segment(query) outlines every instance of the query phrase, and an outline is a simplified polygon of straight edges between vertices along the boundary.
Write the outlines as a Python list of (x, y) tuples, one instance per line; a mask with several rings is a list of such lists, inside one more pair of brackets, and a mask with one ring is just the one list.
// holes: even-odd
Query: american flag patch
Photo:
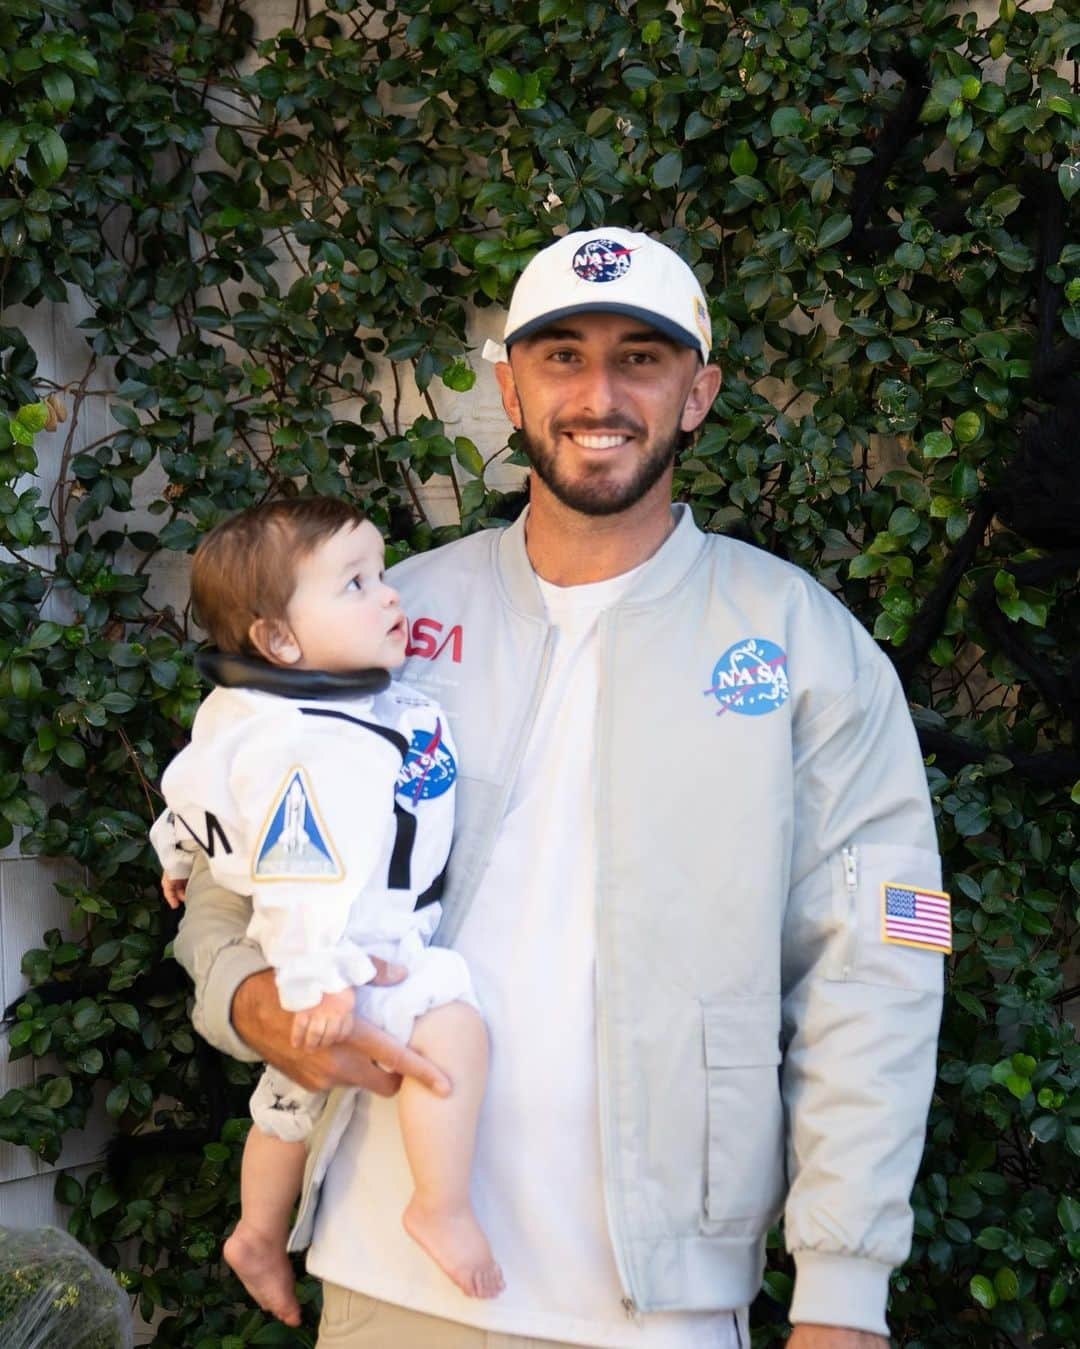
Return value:
[(946, 893), (921, 889), (903, 884), (883, 883), (882, 888), (882, 941), (938, 951), (947, 954), (952, 951), (951, 936), (950, 899)]

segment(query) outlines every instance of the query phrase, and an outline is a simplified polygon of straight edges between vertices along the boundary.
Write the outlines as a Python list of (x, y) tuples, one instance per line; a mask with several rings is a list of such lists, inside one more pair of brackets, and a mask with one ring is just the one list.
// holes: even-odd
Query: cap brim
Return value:
[(615, 302), (591, 301), (550, 311), (527, 322), (504, 336), (504, 345), (508, 350), (513, 343), (538, 332), (566, 318), (585, 313), (612, 313), (637, 319), (680, 344), (698, 352), (704, 362), (708, 361), (709, 350), (701, 336), (679, 325), (666, 317), (639, 307)]

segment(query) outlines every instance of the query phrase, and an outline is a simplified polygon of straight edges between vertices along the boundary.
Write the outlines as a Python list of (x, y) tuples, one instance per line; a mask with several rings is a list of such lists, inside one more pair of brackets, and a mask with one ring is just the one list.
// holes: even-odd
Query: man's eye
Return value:
[(638, 366), (654, 363), (655, 357), (653, 353), (649, 351), (632, 351), (627, 353), (626, 359), (629, 364)]
[(569, 363), (576, 358), (576, 353), (570, 350), (560, 349), (550, 352), (549, 359), (558, 363)]

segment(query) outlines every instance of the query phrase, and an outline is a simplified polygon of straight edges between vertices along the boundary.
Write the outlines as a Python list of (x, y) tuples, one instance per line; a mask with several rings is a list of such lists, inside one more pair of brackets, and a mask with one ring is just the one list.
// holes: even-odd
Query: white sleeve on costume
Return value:
[(351, 745), (343, 754), (341, 732), (330, 723), (287, 716), (258, 724), (234, 757), (229, 786), (245, 820), (243, 846), (246, 856), (254, 911), (247, 935), (258, 943), (275, 971), (282, 1007), (294, 1012), (315, 1006), (323, 995), (371, 981), (376, 969), (364, 951), (345, 936), (352, 904), (371, 881), (393, 820), (394, 791), (402, 755), (390, 744), (374, 734), (359, 756)]
[(150, 841), (155, 850), (163, 872), (169, 879), (186, 879), (190, 874), (195, 857), (200, 849), (188, 833), (178, 826), (178, 822), (173, 812), (167, 808), (156, 820), (150, 831)]

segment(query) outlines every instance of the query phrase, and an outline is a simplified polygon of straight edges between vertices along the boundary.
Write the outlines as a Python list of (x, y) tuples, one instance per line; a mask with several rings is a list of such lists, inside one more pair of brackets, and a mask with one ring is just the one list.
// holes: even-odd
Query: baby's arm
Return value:
[(163, 874), (161, 881), (162, 892), (168, 907), (175, 909), (185, 900), (187, 885), (187, 878), (172, 877)]
[(198, 847), (194, 840), (184, 831), (181, 823), (172, 810), (166, 809), (155, 822), (150, 831), (150, 840), (154, 848), (163, 872), (161, 884), (165, 901), (170, 908), (176, 909), (185, 898), (187, 882)]
[(337, 992), (323, 994), (318, 1004), (311, 1008), (298, 1011), (294, 1014), (290, 1043), (296, 1048), (314, 1049), (339, 1043), (349, 1038), (356, 1028), (354, 988), (350, 987)]

